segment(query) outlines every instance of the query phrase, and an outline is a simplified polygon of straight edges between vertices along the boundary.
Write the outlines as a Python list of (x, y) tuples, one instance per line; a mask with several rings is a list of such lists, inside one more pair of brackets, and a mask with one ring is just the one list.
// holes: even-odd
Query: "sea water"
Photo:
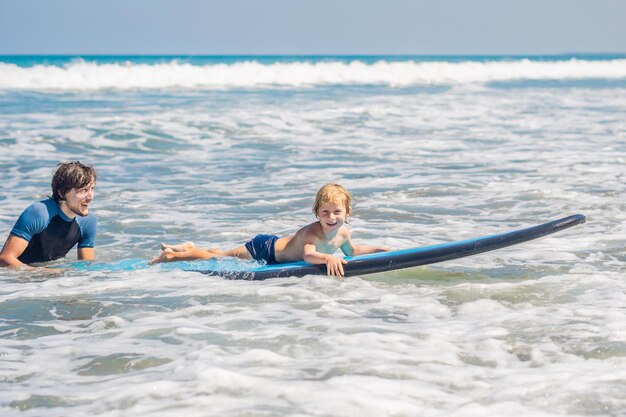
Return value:
[[(350, 226), (355, 242), (400, 249), (446, 242), (517, 229), (575, 213), (586, 214), (588, 223), (539, 240), (476, 256), (418, 268), (344, 279), (314, 276), (263, 281), (232, 281), (172, 268), (66, 270), (58, 277), (42, 272), (0, 270), (0, 414), (27, 416), (561, 416), (626, 416), (626, 56), (505, 57), (0, 57), (0, 236), (4, 240), (23, 208), (49, 194), (50, 177), (57, 162), (79, 160), (98, 168), (96, 195), (90, 209), (99, 221), (95, 252), (100, 263), (150, 259), (159, 253), (159, 242), (193, 241), (202, 247), (237, 247), (259, 232), (286, 235), (315, 220), (311, 208), (316, 191), (326, 182), (342, 183), (354, 196)], [(75, 251), (53, 265), (76, 259)]]

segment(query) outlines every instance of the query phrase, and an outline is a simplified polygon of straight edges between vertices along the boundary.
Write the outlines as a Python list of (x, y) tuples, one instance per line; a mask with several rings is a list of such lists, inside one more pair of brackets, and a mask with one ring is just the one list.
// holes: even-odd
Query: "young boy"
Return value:
[(162, 253), (149, 262), (153, 263), (205, 259), (226, 256), (263, 261), (269, 264), (293, 262), (302, 260), (314, 264), (326, 264), (328, 275), (343, 276), (344, 272), (343, 266), (348, 261), (333, 255), (339, 247), (345, 255), (350, 256), (387, 251), (387, 248), (362, 245), (356, 245), (352, 242), (350, 232), (346, 225), (347, 219), (352, 214), (351, 203), (351, 195), (342, 186), (335, 184), (327, 184), (318, 191), (313, 208), (313, 212), (319, 220), (304, 227), (291, 236), (280, 238), (274, 235), (258, 235), (244, 245), (236, 248), (225, 251), (217, 249), (202, 249), (189, 242), (178, 245), (162, 244)]

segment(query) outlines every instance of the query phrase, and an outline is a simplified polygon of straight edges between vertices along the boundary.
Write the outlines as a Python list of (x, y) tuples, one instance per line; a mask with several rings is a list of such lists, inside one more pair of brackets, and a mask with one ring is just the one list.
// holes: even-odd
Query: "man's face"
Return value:
[(94, 197), (95, 184), (90, 184), (85, 187), (72, 189), (66, 193), (64, 203), (68, 210), (75, 215), (84, 216), (88, 215), (89, 210), (88, 206)]

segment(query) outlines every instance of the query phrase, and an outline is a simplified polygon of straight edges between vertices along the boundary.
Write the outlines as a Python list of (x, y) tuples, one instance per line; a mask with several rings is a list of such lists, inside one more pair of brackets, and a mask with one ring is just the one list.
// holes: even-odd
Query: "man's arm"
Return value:
[(77, 246), (77, 259), (91, 261), (95, 260), (95, 250), (94, 252), (97, 224), (96, 216), (90, 214), (85, 217), (76, 217), (81, 231), (81, 237)]
[(92, 261), (95, 259), (94, 248), (84, 247), (86, 248), (78, 248), (77, 251), (77, 256), (78, 260), (85, 260)]
[(28, 241), (15, 235), (10, 234), (5, 243), (0, 254), (0, 267), (29, 268), (32, 268), (23, 263), (18, 259), (26, 249), (28, 246)]

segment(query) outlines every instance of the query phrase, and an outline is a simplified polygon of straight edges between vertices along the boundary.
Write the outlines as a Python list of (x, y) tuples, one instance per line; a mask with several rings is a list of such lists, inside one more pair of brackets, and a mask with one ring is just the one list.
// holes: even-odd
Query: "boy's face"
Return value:
[(94, 197), (95, 184), (90, 184), (85, 187), (72, 189), (66, 193), (64, 203), (68, 210), (75, 215), (83, 216), (87, 216), (89, 211), (89, 205)]
[(345, 223), (347, 214), (345, 206), (340, 202), (325, 202), (319, 208), (317, 214), (324, 232), (333, 232), (338, 230)]

